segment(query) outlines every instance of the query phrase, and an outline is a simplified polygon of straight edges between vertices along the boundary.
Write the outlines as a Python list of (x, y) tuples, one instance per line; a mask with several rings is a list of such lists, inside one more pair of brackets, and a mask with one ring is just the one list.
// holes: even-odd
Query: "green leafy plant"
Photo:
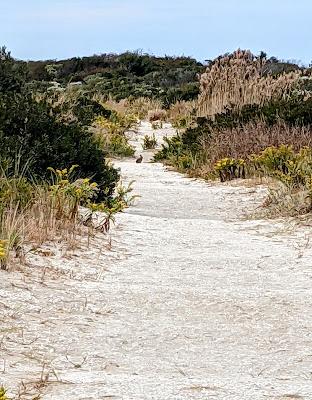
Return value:
[(91, 183), (89, 178), (71, 180), (74, 171), (79, 165), (74, 165), (68, 169), (58, 170), (60, 169), (49, 168), (53, 176), (54, 184), (50, 186), (50, 191), (56, 211), (56, 215), (58, 219), (68, 219), (72, 221), (76, 220), (79, 206), (87, 203), (87, 201), (93, 198), (96, 198), (99, 190), (96, 182)]
[(151, 149), (155, 149), (157, 145), (157, 141), (155, 136), (154, 133), (152, 137), (148, 136), (150, 135), (145, 135), (143, 141), (143, 149), (146, 150)]
[(299, 186), (306, 183), (312, 172), (312, 155), (311, 148), (303, 148), (297, 153), (293, 150), (292, 146), (283, 145), (277, 148), (272, 146), (265, 149), (259, 154), (250, 156), (249, 161), (256, 171), (263, 175), (267, 175), (276, 178), (286, 185), (294, 187)]
[[(113, 199), (108, 203), (94, 203), (88, 200), (87, 206), (89, 210), (85, 219), (87, 222), (92, 224), (94, 219), (96, 220), (95, 228), (101, 231), (106, 233), (110, 230), (111, 224), (115, 222), (115, 215), (131, 205), (138, 196), (136, 195), (132, 195), (134, 181), (131, 181), (126, 187), (121, 183), (117, 186), (115, 195)], [(94, 218), (94, 214), (96, 214), (98, 218)]]
[(127, 157), (133, 156), (135, 151), (133, 147), (129, 144), (128, 139), (125, 132), (128, 128), (134, 124), (135, 119), (131, 117), (127, 118), (128, 117), (123, 117), (118, 114), (116, 114), (113, 120), (107, 119), (103, 117), (97, 117), (93, 123), (93, 127), (94, 135), (100, 147), (104, 153), (110, 156)]

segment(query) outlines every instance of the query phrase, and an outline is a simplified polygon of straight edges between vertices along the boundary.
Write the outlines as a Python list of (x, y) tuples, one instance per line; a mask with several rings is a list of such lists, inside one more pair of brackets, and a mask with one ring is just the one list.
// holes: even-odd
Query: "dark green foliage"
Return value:
[(21, 92), (25, 84), (28, 74), (26, 63), (21, 62), (17, 63), (11, 56), (10, 52), (7, 51), (5, 47), (0, 48), (0, 93), (9, 92)]
[(0, 157), (13, 159), (19, 153), (22, 164), (31, 161), (31, 173), (41, 177), (47, 176), (47, 167), (64, 168), (78, 163), (82, 175), (91, 177), (104, 188), (108, 188), (111, 194), (118, 176), (117, 171), (105, 165), (104, 155), (101, 150), (96, 144), (92, 136), (86, 129), (75, 124), (67, 125), (58, 122), (51, 116), (45, 103), (37, 103), (28, 95), (8, 96), (5, 101), (0, 101)]
[(72, 109), (72, 111), (77, 119), (78, 123), (82, 125), (87, 126), (91, 124), (95, 116), (102, 116), (106, 118), (110, 118), (116, 113), (106, 108), (97, 102), (91, 99), (86, 95), (80, 94), (76, 101), (76, 103)]
[(300, 68), (298, 65), (290, 62), (269, 62), (264, 66), (263, 70), (263, 74), (266, 75), (270, 74), (274, 76), (277, 76), (283, 73), (288, 73), (290, 72), (299, 70)]
[[(55, 115), (45, 101), (39, 102), (35, 101), (25, 85), (25, 74), (24, 65), (14, 63), (9, 54), (2, 49), (0, 63), (0, 159), (14, 160), (18, 154), (21, 166), (30, 163), (30, 173), (37, 177), (44, 177), (48, 175), (47, 167), (60, 168), (65, 168), (75, 164), (79, 165), (81, 175), (90, 177), (99, 184), (104, 193), (112, 194), (115, 184), (118, 179), (118, 171), (106, 165), (104, 155), (90, 132), (82, 126), (76, 123), (68, 125), (58, 122)], [(99, 105), (86, 100), (77, 106), (77, 112), (85, 113), (82, 117), (86, 119), (95, 112), (104, 115), (110, 112)]]
[(165, 107), (169, 109), (170, 105), (175, 103), (178, 101), (189, 101), (193, 100), (197, 98), (199, 94), (199, 86), (198, 82), (190, 82), (179, 86), (170, 88), (166, 91), (165, 91), (158, 96), (163, 102)]
[[(305, 99), (299, 95), (287, 100), (272, 100), (263, 106), (257, 105), (246, 105), (239, 111), (235, 111), (231, 109), (227, 109), (224, 113), (215, 115), (214, 119), (200, 117), (195, 120), (193, 126), (185, 130), (183, 134), (171, 139), (167, 139), (161, 150), (155, 156), (155, 160), (166, 160), (175, 165), (180, 162), (181, 156), (188, 157), (192, 159), (203, 160), (206, 162), (207, 150), (214, 152), (212, 142), (220, 148), (218, 141), (225, 139), (229, 141), (228, 136), (233, 128), (242, 128), (239, 132), (244, 132), (243, 127), (250, 123), (254, 123), (255, 127), (260, 120), (268, 128), (276, 126), (281, 122), (287, 126), (292, 127), (312, 126), (312, 98)], [(259, 146), (258, 140), (265, 140), (267, 146), (274, 145), (269, 140), (273, 141), (278, 139), (273, 135), (271, 140), (268, 135), (265, 139), (264, 137), (255, 138), (253, 145), (258, 148)], [(224, 148), (225, 153), (221, 157), (236, 157), (236, 154), (232, 154)], [(302, 143), (310, 141), (307, 135), (304, 131), (302, 134)], [(242, 134), (239, 146), (244, 150), (244, 138)], [(250, 146), (253, 144), (247, 136), (245, 146)], [(232, 144), (237, 140), (237, 132), (236, 137), (232, 140)], [(207, 156), (213, 159), (213, 153)], [(253, 135), (257, 135), (257, 130)], [(249, 148), (251, 152), (254, 150)]]
[(183, 144), (181, 137), (181, 136), (178, 135), (171, 138), (164, 137), (164, 142), (166, 142), (162, 145), (162, 149), (155, 154), (154, 159), (156, 161), (160, 161), (169, 160), (169, 159), (172, 155), (177, 156), (178, 156), (183, 153), (183, 150), (187, 150)]
[(147, 55), (141, 55), (137, 53), (126, 52), (126, 53), (120, 55), (117, 60), (118, 63), (125, 68), (126, 71), (137, 76), (142, 76), (146, 75), (154, 70), (155, 70), (155, 66), (153, 62), (152, 58)]
[(201, 138), (203, 133), (201, 127), (197, 127), (193, 129), (188, 129), (183, 133), (179, 135), (175, 136), (171, 138), (164, 138), (165, 144), (162, 145), (162, 149), (154, 156), (155, 161), (168, 160), (171, 156), (175, 156), (179, 157), (183, 155), (196, 155), (201, 149)]
[(191, 131), (197, 134), (199, 130), (204, 135), (210, 134), (214, 130), (229, 128), (234, 128), (238, 126), (242, 126), (249, 122), (260, 120), (270, 125), (273, 125), (282, 120), (288, 125), (293, 126), (304, 126), (312, 124), (312, 98), (305, 99), (301, 96), (294, 96), (293, 98), (286, 100), (272, 100), (263, 105), (245, 105), (238, 111), (228, 108), (224, 113), (216, 114), (214, 120), (202, 117), (196, 119), (197, 127), (188, 129), (188, 135), (191, 135)]
[(121, 55), (109, 54), (97, 55), (90, 57), (74, 58), (57, 62), (53, 60), (28, 62), (31, 80), (45, 81), (51, 80), (46, 67), (52, 65), (57, 66), (55, 79), (62, 84), (81, 81), (87, 92), (98, 92), (107, 97), (111, 96), (117, 100), (132, 97), (152, 97), (160, 99), (167, 106), (179, 100), (193, 100), (198, 96), (199, 90), (198, 74), (203, 72), (204, 68), (202, 64), (191, 58), (185, 57), (157, 57), (144, 54), (127, 52)]

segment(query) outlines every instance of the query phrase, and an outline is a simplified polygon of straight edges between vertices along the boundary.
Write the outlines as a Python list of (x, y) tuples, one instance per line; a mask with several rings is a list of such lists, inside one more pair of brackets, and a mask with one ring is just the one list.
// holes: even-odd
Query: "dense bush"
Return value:
[(127, 115), (122, 115), (114, 111), (110, 117), (106, 118), (102, 116), (98, 116), (94, 121), (92, 125), (92, 130), (94, 133), (94, 137), (96, 141), (105, 154), (112, 157), (133, 157), (135, 150), (129, 143), (126, 131), (132, 127), (136, 123), (136, 119), (133, 115), (125, 114)]
[(199, 117), (181, 134), (174, 138), (167, 140), (155, 157), (156, 160), (164, 160), (176, 166), (181, 165), (181, 157), (190, 159), (187, 170), (198, 168), (197, 173), (207, 177), (207, 172), (212, 171), (215, 163), (220, 160), (245, 158), (252, 153), (258, 153), (270, 146), (293, 145), (297, 152), (303, 147), (312, 145), (312, 98), (304, 98), (300, 96), (295, 96), (288, 100), (271, 101), (262, 106), (256, 105), (245, 105), (239, 112), (229, 108), (223, 113), (214, 115), (214, 119)]
[(194, 128), (190, 128), (186, 129), (183, 133), (177, 135), (171, 138), (164, 138), (165, 143), (162, 146), (161, 150), (155, 155), (154, 159), (157, 161), (161, 161), (169, 160), (172, 156), (177, 157), (184, 156), (188, 154), (196, 155), (198, 153), (202, 150), (203, 129), (204, 129), (199, 119), (199, 125)]
[(70, 82), (81, 82), (87, 92), (98, 93), (119, 100), (130, 97), (151, 97), (160, 99), (167, 106), (179, 100), (193, 100), (199, 95), (199, 84), (197, 75), (203, 71), (203, 65), (192, 58), (186, 57), (157, 57), (144, 54), (127, 52), (119, 55), (113, 54), (96, 55), (91, 57), (75, 58), (56, 62), (52, 60), (31, 62), (27, 63), (30, 70), (30, 80), (43, 81), (56, 80), (62, 84), (66, 84)]
[(47, 167), (56, 167), (63, 168), (73, 164), (78, 164), (82, 174), (93, 178), (103, 188), (108, 188), (111, 194), (118, 176), (117, 171), (105, 164), (104, 154), (86, 128), (80, 127), (74, 124), (66, 125), (56, 121), (54, 117), (50, 115), (49, 110), (44, 103), (38, 103), (32, 99), (30, 95), (2, 97), (0, 101), (0, 138), (1, 144), (0, 157), (13, 159), (18, 155), (22, 164), (31, 162), (31, 173), (41, 177), (47, 176)]
[[(104, 193), (112, 194), (116, 182), (118, 178), (118, 172), (110, 166), (106, 165), (104, 155), (91, 134), (86, 128), (76, 123), (67, 124), (61, 123), (45, 101), (35, 101), (32, 93), (28, 92), (25, 82), (24, 64), (16, 64), (12, 59), (9, 53), (2, 49), (0, 61), (0, 158), (4, 159), (13, 160), (18, 156), (21, 164), (31, 163), (30, 173), (39, 177), (47, 176), (47, 167), (65, 168), (69, 165), (78, 164), (82, 175), (91, 177), (99, 184)], [(81, 110), (78, 105), (77, 111)]]
[(17, 92), (21, 92), (22, 88), (23, 88), (28, 77), (28, 71), (25, 63), (20, 62), (18, 63), (12, 58), (10, 53), (6, 49), (5, 47), (0, 47), (0, 93)]

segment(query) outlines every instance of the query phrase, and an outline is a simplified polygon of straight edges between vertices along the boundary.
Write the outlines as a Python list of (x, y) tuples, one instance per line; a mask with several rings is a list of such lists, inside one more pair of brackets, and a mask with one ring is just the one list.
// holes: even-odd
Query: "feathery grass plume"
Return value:
[(239, 50), (233, 53), (217, 59), (207, 67), (206, 72), (201, 75), (200, 80), (200, 93), (198, 101), (198, 116), (203, 117), (213, 117), (215, 114), (223, 112), (227, 107), (234, 107), (238, 109), (247, 104), (262, 104), (266, 101), (272, 98), (286, 97), (294, 86), (298, 82), (301, 75), (301, 71), (293, 71), (288, 73), (284, 73), (276, 77), (269, 74), (264, 74), (264, 67), (268, 61), (264, 58), (255, 56), (248, 50)]

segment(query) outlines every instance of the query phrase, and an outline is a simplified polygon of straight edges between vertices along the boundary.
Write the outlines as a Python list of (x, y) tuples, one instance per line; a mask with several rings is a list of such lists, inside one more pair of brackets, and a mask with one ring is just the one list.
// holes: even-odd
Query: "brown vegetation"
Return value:
[(296, 71), (282, 74), (275, 78), (271, 75), (265, 75), (263, 71), (267, 59), (255, 56), (249, 51), (238, 50), (232, 54), (219, 58), (213, 62), (201, 76), (200, 81), (200, 95), (198, 101), (198, 116), (205, 117), (211, 117), (218, 113), (222, 112), (226, 107), (234, 105), (235, 107), (240, 108), (244, 105), (249, 104), (262, 104), (266, 101), (274, 97), (284, 97), (288, 95), (290, 91), (298, 81), (301, 75), (301, 71)]

